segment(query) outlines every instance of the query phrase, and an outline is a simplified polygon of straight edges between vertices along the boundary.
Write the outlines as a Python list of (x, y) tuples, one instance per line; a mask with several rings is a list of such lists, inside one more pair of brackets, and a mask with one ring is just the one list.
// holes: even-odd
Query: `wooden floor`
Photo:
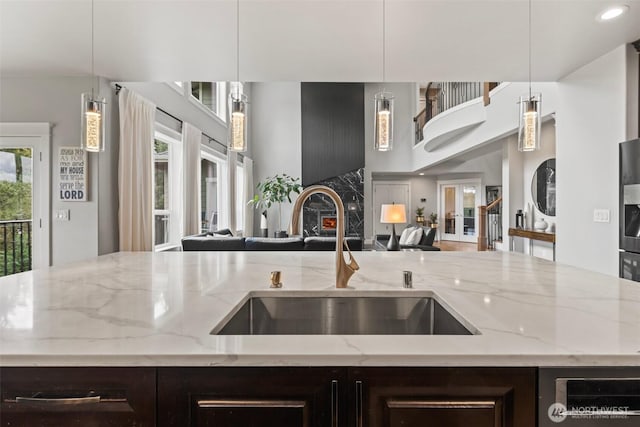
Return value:
[(452, 241), (440, 241), (433, 244), (438, 247), (443, 251), (466, 251), (473, 252), (477, 251), (477, 243), (472, 243)]

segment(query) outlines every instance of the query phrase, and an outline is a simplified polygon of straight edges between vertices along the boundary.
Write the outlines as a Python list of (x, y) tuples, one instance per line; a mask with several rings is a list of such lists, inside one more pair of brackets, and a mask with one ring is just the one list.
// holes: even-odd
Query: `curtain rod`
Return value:
[[(178, 122), (182, 125), (184, 122), (183, 120), (177, 117), (163, 109), (157, 106), (156, 105), (156, 109), (166, 115), (172, 118)], [(211, 137), (203, 132), (202, 131), (202, 135), (207, 138), (210, 142), (214, 142), (218, 144), (223, 147), (224, 147), (226, 153), (227, 146), (221, 142)], [(121, 85), (116, 83), (114, 86), (115, 86), (115, 91), (116, 95), (119, 95), (120, 90), (124, 87)]]

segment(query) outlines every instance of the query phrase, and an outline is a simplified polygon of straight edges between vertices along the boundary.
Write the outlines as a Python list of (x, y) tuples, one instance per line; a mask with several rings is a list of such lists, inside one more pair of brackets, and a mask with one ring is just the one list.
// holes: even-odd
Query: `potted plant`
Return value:
[(281, 205), (284, 201), (292, 202), (291, 195), (293, 193), (300, 194), (302, 187), (299, 182), (300, 178), (294, 178), (286, 174), (269, 177), (264, 182), (258, 182), (256, 188), (258, 192), (249, 202), (257, 209), (267, 209), (275, 204), (278, 209), (278, 230), (274, 233), (276, 237), (286, 237), (286, 232), (282, 230)]
[(429, 215), (429, 219), (431, 228), (437, 228), (438, 226), (437, 219), (438, 217), (436, 213), (434, 212), (433, 212)]
[(424, 215), (424, 207), (420, 207), (416, 208), (416, 223), (423, 226), (427, 223), (426, 222)]

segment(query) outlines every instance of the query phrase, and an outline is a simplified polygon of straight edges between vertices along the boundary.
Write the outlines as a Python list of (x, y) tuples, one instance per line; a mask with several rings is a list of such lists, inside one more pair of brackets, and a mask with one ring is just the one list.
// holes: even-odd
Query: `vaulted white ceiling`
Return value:
[[(384, 15), (382, 0), (239, 0), (239, 32), (237, 24), (236, 0), (95, 0), (95, 73), (117, 80), (138, 81), (236, 80), (238, 61), (240, 81), (383, 81), (383, 15), (384, 27), (385, 81), (523, 81), (527, 78), (527, 0), (386, 0)], [(0, 73), (11, 74), (87, 75), (91, 70), (91, 1), (85, 0), (0, 0)], [(600, 23), (595, 16), (607, 6), (620, 2), (605, 0), (533, 0), (533, 80), (554, 81), (619, 45), (640, 39), (640, 0), (623, 0), (631, 9), (617, 21)], [(236, 55), (238, 32), (240, 44), (240, 61)]]

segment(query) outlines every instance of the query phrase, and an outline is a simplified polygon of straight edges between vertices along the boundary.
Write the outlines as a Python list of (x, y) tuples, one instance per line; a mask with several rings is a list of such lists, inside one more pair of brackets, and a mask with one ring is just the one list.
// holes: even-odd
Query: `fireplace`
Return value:
[(320, 223), (321, 225), (320, 230), (326, 232), (335, 232), (337, 227), (337, 217), (334, 215), (322, 215)]

